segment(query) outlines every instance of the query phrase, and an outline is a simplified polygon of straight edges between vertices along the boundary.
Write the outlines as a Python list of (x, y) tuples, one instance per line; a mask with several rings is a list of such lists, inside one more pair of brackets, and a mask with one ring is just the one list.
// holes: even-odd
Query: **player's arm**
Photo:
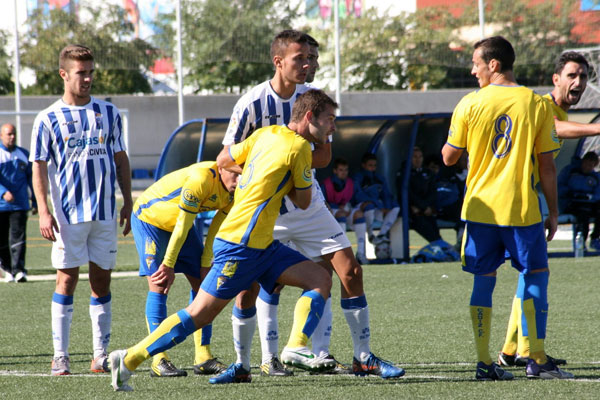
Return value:
[(222, 223), (225, 219), (233, 203), (231, 203), (224, 209), (220, 210), (215, 214), (208, 230), (206, 238), (203, 252), (201, 258), (201, 268), (210, 268), (211, 266), (214, 255), (213, 254), (213, 246), (214, 240), (217, 234)]
[(289, 197), (295, 205), (302, 209), (307, 209), (311, 203), (312, 193), (313, 178), (311, 166), (312, 164), (312, 152), (307, 141), (302, 140), (299, 143), (298, 151), (292, 154), (293, 159), (291, 165), (293, 187), (288, 194)]
[(32, 171), (33, 188), (37, 203), (39, 216), (39, 227), (41, 235), (46, 239), (54, 242), (56, 239), (54, 231), (59, 232), (58, 225), (54, 217), (50, 212), (47, 202), (48, 184), (48, 178), (47, 161), (37, 160), (33, 162)]
[(126, 151), (119, 151), (114, 154), (114, 159), (116, 167), (117, 180), (124, 200), (124, 204), (120, 211), (120, 225), (121, 227), (125, 226), (123, 230), (123, 235), (125, 236), (131, 231), (131, 223), (130, 221), (133, 203), (131, 193), (131, 173), (129, 160)]
[(226, 170), (232, 172), (240, 174), (242, 173), (242, 167), (235, 162), (230, 153), (230, 146), (225, 146), (219, 154), (217, 158), (217, 166)]
[(168, 243), (163, 260), (157, 271), (151, 275), (151, 282), (158, 286), (164, 287), (164, 293), (168, 294), (170, 287), (174, 281), (175, 277), (174, 267), (179, 253), (188, 235), (189, 231), (192, 227), (197, 214), (180, 209), (175, 226)]
[(323, 168), (327, 166), (331, 161), (332, 156), (331, 143), (319, 144), (315, 143), (313, 153), (312, 165), (310, 166), (313, 168)]
[(311, 191), (311, 187), (300, 189), (292, 188), (288, 194), (287, 194), (294, 204), (303, 210), (308, 208), (310, 204), (312, 195)]
[(576, 122), (566, 121), (561, 121), (555, 118), (555, 125), (557, 134), (559, 138), (564, 139), (569, 139), (600, 135), (600, 124), (595, 123), (587, 124), (580, 123)]
[(546, 200), (549, 212), (548, 216), (544, 222), (544, 226), (547, 231), (547, 240), (551, 241), (557, 229), (558, 211), (558, 202), (557, 187), (556, 168), (554, 162), (553, 152), (552, 152), (538, 154), (538, 164), (541, 188)]
[(442, 149), (442, 155), (443, 161), (446, 166), (451, 166), (457, 163), (462, 154), (465, 149), (460, 149), (452, 146), (446, 142)]

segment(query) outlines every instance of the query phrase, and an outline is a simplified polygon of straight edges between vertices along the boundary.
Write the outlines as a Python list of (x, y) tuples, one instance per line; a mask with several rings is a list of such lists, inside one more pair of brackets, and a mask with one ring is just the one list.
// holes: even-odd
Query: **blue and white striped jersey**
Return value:
[(259, 128), (275, 125), (287, 125), (291, 118), (292, 107), (297, 97), (301, 94), (311, 89), (309, 86), (301, 84), (296, 85), (296, 90), (292, 96), (288, 99), (282, 99), (271, 87), (270, 81), (266, 81), (254, 87), (237, 101), (230, 119), (229, 125), (222, 143), (226, 146), (241, 142)]
[(114, 161), (114, 154), (125, 150), (121, 119), (118, 109), (112, 104), (92, 97), (89, 103), (83, 106), (72, 106), (65, 103), (60, 99), (37, 115), (32, 130), (30, 161), (48, 161), (48, 174), (51, 197), (55, 216), (60, 224), (75, 224), (84, 222), (116, 219), (115, 189), (116, 169)]
[[(314, 88), (306, 84), (297, 84), (294, 94), (288, 99), (282, 99), (271, 87), (270, 81), (266, 81), (254, 87), (236, 102), (222, 145), (232, 145), (241, 142), (259, 128), (274, 125), (286, 125), (290, 122), (293, 104), (299, 95)], [(319, 186), (313, 184), (310, 210), (324, 205), (324, 197)], [(292, 201), (286, 196), (283, 200), (280, 215), (297, 208)], [(312, 175), (315, 176), (315, 170)]]

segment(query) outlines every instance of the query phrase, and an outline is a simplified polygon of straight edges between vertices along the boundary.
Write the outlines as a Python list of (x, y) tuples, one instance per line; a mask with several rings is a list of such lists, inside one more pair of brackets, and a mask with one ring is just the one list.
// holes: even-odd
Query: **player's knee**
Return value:
[(252, 285), (250, 289), (240, 292), (236, 298), (236, 306), (240, 309), (246, 309), (250, 308), (255, 307), (256, 301), (260, 287), (256, 284), (256, 291), (254, 285)]
[(356, 222), (358, 219), (363, 218), (364, 218), (364, 215), (362, 211), (360, 210), (356, 210), (354, 213), (354, 221)]
[(73, 295), (77, 285), (78, 281), (78, 274), (73, 275), (71, 274), (58, 274), (56, 281), (56, 292), (62, 294), (69, 295)]

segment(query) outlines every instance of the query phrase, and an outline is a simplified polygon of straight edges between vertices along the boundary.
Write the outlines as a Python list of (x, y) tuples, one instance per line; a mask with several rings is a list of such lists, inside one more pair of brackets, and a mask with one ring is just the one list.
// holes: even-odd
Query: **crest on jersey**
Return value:
[(98, 129), (102, 129), (102, 114), (97, 112), (95, 114), (95, 119), (96, 125)]
[(303, 175), (303, 179), (308, 182), (312, 182), (312, 170), (308, 166), (304, 168)]
[(199, 200), (194, 194), (191, 190), (187, 189), (183, 191), (182, 198), (184, 204), (189, 207), (197, 208), (199, 203)]
[(556, 143), (560, 143), (560, 138), (558, 136), (557, 132), (555, 128), (555, 126), (553, 123), (553, 127), (551, 133), (552, 140)]

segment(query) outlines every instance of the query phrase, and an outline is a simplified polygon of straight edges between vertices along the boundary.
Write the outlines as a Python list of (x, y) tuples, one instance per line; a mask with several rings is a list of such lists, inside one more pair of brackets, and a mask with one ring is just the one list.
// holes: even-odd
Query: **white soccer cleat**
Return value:
[(127, 353), (127, 350), (117, 350), (110, 353), (109, 358), (111, 366), (111, 384), (115, 391), (127, 391), (125, 392), (133, 391), (132, 387), (128, 385), (128, 381), (133, 373), (124, 365), (124, 359)]
[(313, 372), (321, 372), (331, 370), (336, 367), (336, 363), (335, 359), (330, 358), (326, 355), (320, 356), (315, 355), (311, 350), (306, 347), (294, 348), (288, 348), (286, 345), (281, 354), (281, 359), (284, 364), (302, 369)]

